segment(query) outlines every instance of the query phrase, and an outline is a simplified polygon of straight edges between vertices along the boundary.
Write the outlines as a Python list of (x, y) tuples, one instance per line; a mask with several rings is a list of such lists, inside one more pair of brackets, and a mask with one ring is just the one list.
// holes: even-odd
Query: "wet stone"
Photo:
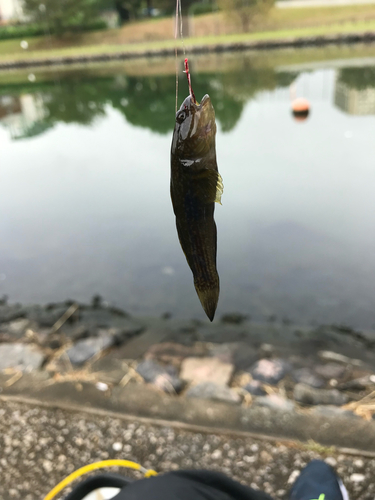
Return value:
[(270, 395), (257, 397), (253, 404), (253, 405), (267, 407), (272, 409), (284, 411), (289, 412), (294, 410), (295, 406), (294, 402), (276, 394)]
[(337, 387), (341, 390), (348, 390), (359, 391), (364, 390), (370, 387), (375, 385), (375, 375), (366, 375), (368, 376), (361, 377), (356, 379), (350, 380), (344, 383), (342, 383)]
[(26, 330), (30, 325), (30, 320), (24, 318), (20, 318), (15, 320), (5, 323), (0, 324), (0, 338), (14, 340), (22, 338), (26, 331)]
[(241, 400), (240, 396), (236, 392), (229, 388), (229, 387), (212, 382), (203, 382), (196, 385), (189, 389), (186, 394), (186, 397), (190, 398), (194, 398), (210, 400), (222, 401), (230, 403), (239, 404)]
[(325, 381), (321, 378), (316, 375), (311, 369), (307, 368), (301, 368), (299, 369), (293, 370), (291, 374), (293, 379), (298, 383), (302, 383), (310, 386), (316, 388), (321, 388), (325, 385)]
[(70, 362), (74, 365), (82, 365), (93, 357), (97, 354), (113, 345), (114, 339), (112, 335), (107, 333), (105, 333), (95, 338), (89, 338), (78, 341), (74, 346), (70, 348), (67, 352)]
[(179, 393), (184, 386), (184, 382), (178, 376), (176, 368), (170, 365), (165, 367), (149, 359), (138, 364), (136, 370), (143, 378), (146, 382), (151, 384), (167, 393)]
[(338, 353), (331, 351), (323, 350), (318, 352), (319, 358), (325, 361), (330, 361), (345, 364), (350, 364), (354, 366), (362, 366), (362, 361), (357, 359), (353, 359), (339, 353)]
[[(28, 318), (35, 322), (42, 327), (51, 327), (64, 315), (68, 308), (66, 305), (58, 307), (50, 308), (46, 308), (38, 306), (31, 306), (28, 314)], [(79, 316), (79, 311), (76, 311), (67, 321), (71, 323), (78, 320)]]
[(131, 338), (139, 334), (144, 330), (143, 326), (139, 324), (134, 321), (123, 318), (121, 321), (121, 326), (117, 328), (113, 329), (112, 333), (114, 340), (115, 345), (122, 345), (126, 341)]
[(99, 378), (104, 382), (118, 384), (128, 372), (128, 367), (123, 361), (112, 358), (111, 353), (106, 356), (99, 359), (93, 363), (91, 369), (93, 373), (98, 373)]
[(345, 410), (336, 406), (330, 405), (318, 405), (313, 408), (312, 413), (321, 415), (329, 417), (334, 417), (359, 418), (358, 416), (351, 411), (347, 410)]
[(26, 315), (26, 309), (20, 305), (16, 304), (17, 305), (9, 305), (3, 304), (5, 305), (0, 306), (0, 323), (4, 323), (13, 321), (20, 318), (24, 318)]
[(248, 369), (254, 379), (259, 380), (268, 384), (272, 385), (276, 385), (279, 381), (283, 379), (290, 370), (290, 367), (288, 363), (282, 359), (261, 359), (255, 363), (252, 367)]
[(192, 346), (188, 346), (174, 342), (162, 342), (154, 345), (149, 348), (145, 355), (145, 359), (155, 359), (164, 363), (170, 363), (178, 367), (186, 357), (197, 357), (206, 355), (207, 351), (206, 347), (201, 344), (194, 345)]
[(244, 389), (252, 395), (258, 396), (262, 396), (266, 395), (266, 391), (263, 388), (261, 383), (257, 380), (253, 380), (246, 385), (245, 384)]
[(316, 389), (309, 386), (305, 384), (300, 383), (295, 386), (294, 391), (294, 398), (297, 402), (308, 405), (332, 405), (339, 406), (343, 405), (348, 402), (348, 397), (344, 394), (335, 389)]
[(322, 377), (326, 379), (336, 379), (341, 377), (345, 374), (346, 370), (346, 367), (337, 363), (331, 362), (324, 365), (317, 365), (315, 368), (315, 372)]
[(85, 338), (92, 337), (96, 336), (97, 333), (95, 329), (88, 326), (87, 324), (80, 323), (67, 328), (64, 324), (63, 330), (66, 335), (73, 340), (80, 340)]
[(258, 357), (264, 358), (268, 358), (266, 359), (272, 358), (275, 354), (275, 347), (271, 344), (266, 343), (262, 343), (260, 346), (259, 351), (260, 356)]
[(180, 375), (183, 380), (194, 383), (207, 382), (214, 382), (220, 385), (227, 385), (232, 377), (234, 366), (233, 364), (223, 362), (217, 358), (209, 358), (187, 358), (182, 362)]
[(238, 343), (238, 348), (233, 354), (233, 362), (236, 369), (244, 371), (250, 366), (255, 363), (258, 358), (257, 350), (253, 347), (247, 344), (240, 342), (242, 343)]
[(0, 344), (0, 370), (8, 368), (15, 368), (27, 372), (34, 370), (39, 369), (43, 363), (44, 357), (43, 353), (35, 346), (29, 344), (15, 343)]
[(218, 359), (224, 363), (228, 363), (232, 364), (234, 360), (235, 355), (239, 347), (239, 343), (232, 342), (234, 343), (212, 344), (212, 346), (209, 350), (209, 355), (213, 357)]

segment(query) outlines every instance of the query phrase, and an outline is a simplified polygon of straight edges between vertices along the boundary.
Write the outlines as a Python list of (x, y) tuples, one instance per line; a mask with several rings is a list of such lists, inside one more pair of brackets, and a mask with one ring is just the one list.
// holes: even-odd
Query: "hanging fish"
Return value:
[(211, 322), (214, 317), (219, 296), (219, 278), (216, 266), (217, 242), (217, 232), (214, 217), (214, 202), (221, 204), (221, 196), (223, 192), (223, 182), (218, 170), (216, 159), (215, 138), (216, 133), (215, 112), (209, 96), (205, 95), (199, 105), (196, 100), (191, 85), (187, 61), (185, 59), (185, 67), (189, 83), (190, 95), (185, 99), (176, 115), (176, 121), (173, 135), (171, 151), (171, 195), (179, 240), (189, 266), (193, 272), (195, 288), (204, 310)]

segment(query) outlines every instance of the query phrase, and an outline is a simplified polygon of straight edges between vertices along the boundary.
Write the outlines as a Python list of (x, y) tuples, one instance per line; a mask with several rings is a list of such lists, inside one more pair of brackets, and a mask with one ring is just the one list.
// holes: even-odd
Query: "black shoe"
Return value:
[(332, 467), (320, 460), (313, 460), (302, 470), (300, 476), (298, 477), (289, 494), (289, 500), (349, 500), (347, 491), (341, 480), (336, 474)]

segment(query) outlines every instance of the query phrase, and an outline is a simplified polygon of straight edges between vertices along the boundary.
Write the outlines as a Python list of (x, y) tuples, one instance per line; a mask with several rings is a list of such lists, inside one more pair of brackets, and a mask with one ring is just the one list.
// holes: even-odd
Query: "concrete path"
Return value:
[[(130, 459), (161, 472), (185, 468), (202, 468), (221, 471), (244, 483), (264, 490), (279, 499), (286, 498), (290, 484), (304, 465), (314, 458), (323, 458), (337, 469), (348, 489), (351, 497), (357, 500), (369, 500), (375, 497), (375, 459), (364, 456), (339, 453), (332, 449), (319, 446), (313, 443), (309, 445), (226, 435), (216, 432), (209, 434), (193, 432), (181, 429), (178, 425), (161, 425), (117, 418), (103, 412), (97, 414), (30, 405), (1, 399), (0, 404), (0, 460), (1, 500), (42, 500), (52, 487), (77, 468), (92, 462), (113, 458)], [(137, 473), (129, 471), (128, 476), (137, 477)]]
[(322, 7), (342, 6), (353, 5), (362, 5), (375, 4), (375, 0), (282, 0), (276, 2), (276, 8), (300, 8), (307, 7), (305, 8)]

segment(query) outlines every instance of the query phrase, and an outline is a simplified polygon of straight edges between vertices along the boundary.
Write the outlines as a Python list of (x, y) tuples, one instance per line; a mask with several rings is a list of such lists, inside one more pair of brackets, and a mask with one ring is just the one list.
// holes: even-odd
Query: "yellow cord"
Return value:
[(110, 467), (123, 467), (141, 471), (144, 472), (144, 477), (148, 477), (158, 475), (154, 470), (148, 470), (144, 469), (141, 465), (131, 461), (114, 459), (115, 460), (106, 460), (93, 463), (85, 466), (75, 471), (64, 479), (57, 485), (45, 496), (44, 500), (51, 500), (67, 486), (76, 479), (91, 471), (103, 468)]

